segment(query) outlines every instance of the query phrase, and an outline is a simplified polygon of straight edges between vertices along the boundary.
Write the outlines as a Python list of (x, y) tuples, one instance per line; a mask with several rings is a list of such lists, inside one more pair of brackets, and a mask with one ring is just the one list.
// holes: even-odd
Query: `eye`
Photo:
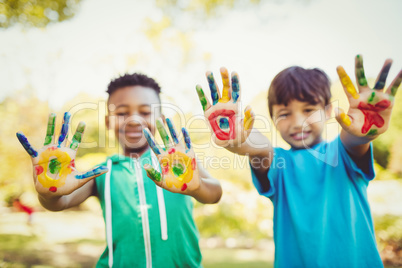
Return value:
[(282, 118), (283, 119), (287, 117), (288, 116), (290, 115), (287, 113), (284, 114), (280, 114), (278, 117), (278, 118)]
[(151, 112), (147, 111), (141, 111), (141, 113), (140, 111), (141, 115), (147, 116), (151, 114)]

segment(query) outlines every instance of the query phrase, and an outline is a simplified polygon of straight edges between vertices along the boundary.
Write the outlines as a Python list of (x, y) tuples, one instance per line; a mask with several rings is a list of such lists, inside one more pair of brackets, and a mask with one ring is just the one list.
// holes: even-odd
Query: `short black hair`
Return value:
[(330, 103), (331, 96), (329, 79), (326, 73), (320, 69), (316, 68), (312, 69), (307, 69), (297, 66), (293, 66), (285, 69), (278, 73), (272, 81), (268, 93), (268, 106), (271, 117), (273, 116), (272, 111), (273, 105), (279, 104), (283, 104), (286, 106), (293, 100), (315, 104), (321, 103), (325, 106)]
[(106, 92), (110, 95), (117, 90), (124, 87), (131, 86), (141, 86), (150, 88), (154, 90), (157, 94), (159, 98), (159, 96), (161, 92), (161, 88), (157, 82), (152, 78), (151, 78), (146, 75), (139, 73), (135, 73), (131, 74), (125, 74), (117, 78), (112, 80), (109, 84)]

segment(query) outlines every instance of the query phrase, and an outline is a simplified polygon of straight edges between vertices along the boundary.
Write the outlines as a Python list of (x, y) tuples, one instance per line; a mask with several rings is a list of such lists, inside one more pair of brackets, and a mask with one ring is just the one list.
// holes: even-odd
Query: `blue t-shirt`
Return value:
[(264, 193), (259, 182), (252, 171), (253, 183), (260, 194), (269, 198), (273, 202), (274, 210), (275, 267), (383, 267), (376, 244), (372, 218), (367, 197), (367, 185), (374, 177), (372, 149), (370, 145), (370, 159), (367, 163), (367, 173), (363, 172), (350, 157), (339, 137), (331, 142), (322, 142), (309, 149), (294, 149), (286, 150), (279, 148), (274, 148), (274, 156), (267, 176), (270, 183), (270, 189)]

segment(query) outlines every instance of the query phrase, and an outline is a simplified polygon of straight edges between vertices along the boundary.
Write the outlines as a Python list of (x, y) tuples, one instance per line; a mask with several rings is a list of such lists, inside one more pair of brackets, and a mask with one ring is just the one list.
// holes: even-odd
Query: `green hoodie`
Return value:
[[(113, 263), (113, 267), (201, 267), (201, 254), (198, 241), (199, 235), (192, 215), (193, 205), (191, 197), (184, 195), (169, 192), (158, 187), (148, 178), (142, 166), (146, 163), (153, 164), (156, 169), (160, 168), (155, 156), (149, 150), (138, 159), (117, 155), (110, 157), (103, 165), (109, 165), (109, 172), (95, 179), (97, 191), (106, 225), (106, 234), (108, 245), (97, 263), (97, 267), (107, 267)], [(110, 180), (110, 187), (107, 185)]]

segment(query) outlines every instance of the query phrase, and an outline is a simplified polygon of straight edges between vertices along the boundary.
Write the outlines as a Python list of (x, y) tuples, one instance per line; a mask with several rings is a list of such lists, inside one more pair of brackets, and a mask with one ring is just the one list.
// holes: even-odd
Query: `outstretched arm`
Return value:
[(376, 80), (374, 88), (369, 88), (364, 72), (362, 55), (357, 55), (355, 59), (355, 70), (358, 92), (349, 77), (341, 66), (337, 67), (337, 71), (344, 89), (349, 101), (350, 106), (347, 115), (343, 110), (339, 108), (335, 110), (337, 120), (340, 124), (342, 128), (340, 136), (342, 142), (347, 150), (352, 156), (357, 157), (363, 156), (369, 149), (369, 143), (387, 130), (389, 125), (391, 115), (395, 96), (398, 88), (402, 80), (402, 71), (400, 71), (387, 90), (383, 92), (385, 84), (392, 62), (391, 58), (386, 60), (382, 69)]
[(272, 160), (273, 153), (273, 149), (269, 140), (256, 129), (253, 129), (255, 115), (248, 105), (244, 111), (244, 119), (242, 116), (240, 108), (241, 102), (241, 93), (238, 73), (233, 72), (230, 80), (227, 68), (220, 68), (223, 83), (222, 96), (211, 72), (207, 72), (206, 75), (211, 93), (212, 105), (207, 98), (199, 84), (196, 88), (205, 116), (210, 126), (214, 142), (218, 145), (236, 154), (249, 156), (252, 167), (255, 173), (259, 179), (266, 181), (266, 176)]
[(85, 127), (85, 122), (80, 122), (69, 146), (67, 146), (67, 138), (69, 127), (69, 123), (71, 115), (65, 112), (62, 128), (59, 138), (56, 140), (54, 134), (56, 114), (49, 114), (48, 126), (44, 146), (38, 150), (31, 146), (24, 134), (21, 132), (17, 132), (17, 137), (24, 148), (31, 157), (33, 168), (33, 179), (40, 203), (47, 209), (54, 211), (62, 210), (79, 204), (93, 194), (94, 184), (93, 179), (107, 172), (107, 168), (103, 167), (98, 167), (86, 172), (80, 172), (75, 169), (75, 160), (76, 152), (82, 139)]
[(170, 135), (172, 139), (170, 139), (168, 134), (161, 119), (157, 120), (156, 125), (165, 147), (163, 151), (155, 142), (153, 136), (148, 129), (144, 129), (144, 134), (151, 148), (154, 152), (158, 159), (161, 167), (161, 173), (154, 167), (148, 164), (144, 165), (144, 169), (146, 170), (148, 177), (152, 179), (158, 186), (171, 192), (184, 194), (192, 196), (198, 201), (202, 203), (216, 203), (221, 199), (222, 191), (219, 181), (211, 176), (200, 164), (196, 159), (191, 143), (189, 135), (186, 129), (182, 127), (183, 138), (184, 142), (179, 142), (175, 128), (171, 120), (167, 117), (166, 121), (169, 129)]

